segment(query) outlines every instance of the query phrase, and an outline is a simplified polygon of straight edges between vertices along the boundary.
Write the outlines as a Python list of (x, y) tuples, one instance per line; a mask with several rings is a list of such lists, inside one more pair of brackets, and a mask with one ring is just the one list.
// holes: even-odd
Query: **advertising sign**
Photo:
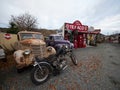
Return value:
[(65, 23), (65, 29), (70, 30), (74, 31), (72, 30), (78, 30), (78, 32), (87, 32), (88, 30), (88, 26), (84, 25), (82, 25), (80, 21), (76, 20), (78, 21), (76, 21), (73, 23)]
[(94, 34), (98, 34), (102, 31), (100, 29), (96, 29), (93, 31), (89, 31), (89, 33)]
[(7, 39), (11, 39), (11, 35), (7, 33), (3, 36)]

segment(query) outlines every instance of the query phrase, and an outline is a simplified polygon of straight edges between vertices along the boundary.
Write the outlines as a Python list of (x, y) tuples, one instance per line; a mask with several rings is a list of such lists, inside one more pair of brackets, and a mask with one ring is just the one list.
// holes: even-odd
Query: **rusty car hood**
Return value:
[(45, 45), (45, 42), (43, 40), (37, 39), (27, 39), (20, 41), (21, 44), (25, 44), (38, 45)]

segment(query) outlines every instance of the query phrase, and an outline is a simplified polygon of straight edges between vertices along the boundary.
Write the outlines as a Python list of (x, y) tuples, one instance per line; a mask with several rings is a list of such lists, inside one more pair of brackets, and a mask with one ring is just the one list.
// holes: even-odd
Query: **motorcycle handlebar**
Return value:
[(68, 53), (68, 52), (72, 52), (72, 49), (67, 49), (63, 47), (61, 49), (60, 47), (57, 51), (56, 55), (57, 57), (62, 54), (64, 55)]

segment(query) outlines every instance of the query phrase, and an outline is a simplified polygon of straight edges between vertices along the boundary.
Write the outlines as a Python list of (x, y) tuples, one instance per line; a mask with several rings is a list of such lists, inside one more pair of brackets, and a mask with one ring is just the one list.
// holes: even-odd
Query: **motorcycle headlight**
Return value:
[(24, 55), (28, 55), (32, 52), (31, 51), (30, 49), (26, 49), (24, 52)]

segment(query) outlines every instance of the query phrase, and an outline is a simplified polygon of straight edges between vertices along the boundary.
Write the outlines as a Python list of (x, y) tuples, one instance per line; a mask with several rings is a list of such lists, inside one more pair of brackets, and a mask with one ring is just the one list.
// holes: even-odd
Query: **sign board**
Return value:
[(78, 32), (87, 32), (88, 30), (88, 26), (84, 25), (82, 25), (80, 21), (76, 20), (78, 21), (76, 21), (73, 23), (65, 23), (65, 29), (75, 31), (73, 30), (78, 30)]
[(96, 29), (93, 31), (89, 31), (89, 33), (94, 34), (98, 34), (102, 31), (100, 29)]
[(6, 39), (11, 39), (11, 34), (6, 33), (4, 36)]

